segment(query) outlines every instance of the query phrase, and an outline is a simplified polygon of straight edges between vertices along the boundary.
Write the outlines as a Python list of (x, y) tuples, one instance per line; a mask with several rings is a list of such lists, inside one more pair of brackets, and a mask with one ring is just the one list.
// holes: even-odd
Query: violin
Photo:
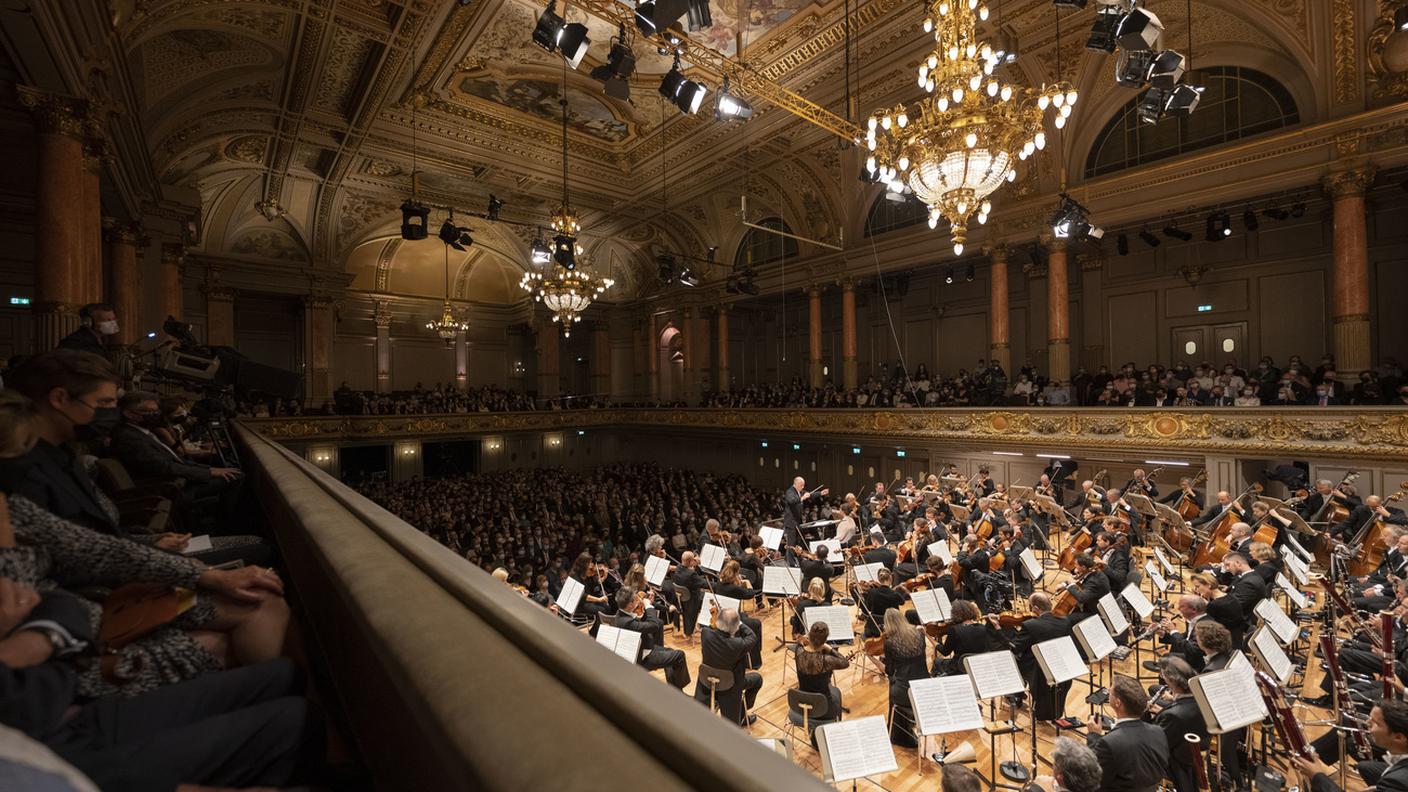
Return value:
[(997, 621), (999, 626), (1003, 628), (1014, 628), (1021, 625), (1030, 619), (1037, 617), (1037, 613), (1029, 611), (1025, 612), (1007, 611), (1002, 611), (997, 614), (992, 615)]
[(902, 583), (897, 588), (908, 593), (928, 587), (932, 584), (935, 577), (934, 573), (926, 572), (920, 574), (913, 578)]

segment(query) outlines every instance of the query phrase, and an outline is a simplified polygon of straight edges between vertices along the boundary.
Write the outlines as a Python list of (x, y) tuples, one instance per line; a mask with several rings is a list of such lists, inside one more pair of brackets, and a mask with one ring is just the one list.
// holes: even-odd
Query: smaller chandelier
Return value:
[(456, 318), (449, 301), (445, 301), (440, 319), (428, 321), (425, 326), (427, 330), (434, 332), (448, 346), (453, 344), (458, 334), (469, 329), (469, 323)]
[(552, 319), (562, 325), (564, 337), (570, 337), (571, 326), (581, 320), (581, 314), (598, 298), (614, 285), (613, 279), (600, 277), (585, 269), (568, 270), (557, 266), (548, 273), (532, 271), (524, 273), (519, 285), (536, 300), (544, 304), (553, 314)]

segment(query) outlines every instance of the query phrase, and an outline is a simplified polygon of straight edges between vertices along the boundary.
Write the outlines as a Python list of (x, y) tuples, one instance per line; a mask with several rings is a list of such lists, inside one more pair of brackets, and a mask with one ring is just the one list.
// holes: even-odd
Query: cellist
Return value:
[[(995, 533), (997, 529), (1006, 524), (1005, 520), (994, 510), (991, 500), (987, 498), (980, 498), (976, 509), (969, 515), (969, 525), (981, 538), (985, 539)], [(986, 523), (986, 530), (983, 529)]]
[(931, 535), (928, 521), (923, 516), (913, 520), (911, 530), (899, 547), (894, 568), (897, 581), (902, 582), (913, 578), (918, 575), (929, 555), (928, 546), (935, 540)]

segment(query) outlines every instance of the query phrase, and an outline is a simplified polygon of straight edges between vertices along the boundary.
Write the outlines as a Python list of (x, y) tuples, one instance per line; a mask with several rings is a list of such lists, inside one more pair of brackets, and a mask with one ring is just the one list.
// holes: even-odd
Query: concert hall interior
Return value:
[(1408, 0), (0, 0), (0, 358), (0, 789), (29, 791), (762, 790), (849, 789), (1047, 792), (1408, 791)]

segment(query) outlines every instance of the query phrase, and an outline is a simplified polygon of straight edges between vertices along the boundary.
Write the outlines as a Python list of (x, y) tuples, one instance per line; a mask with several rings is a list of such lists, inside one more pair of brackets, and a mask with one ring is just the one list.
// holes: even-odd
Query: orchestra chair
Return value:
[(177, 527), (177, 515), (173, 513), (172, 504), (180, 498), (181, 488), (177, 483), (160, 481), (136, 483), (119, 460), (109, 458), (96, 460), (93, 472), (94, 481), (114, 503), (120, 512), (123, 524), (145, 534), (159, 534), (167, 532)]
[(783, 645), (784, 657), (782, 668), (781, 685), (786, 688), (786, 678), (787, 672), (790, 667), (794, 667), (798, 643), (794, 641)]
[(797, 688), (791, 688), (787, 690), (788, 708), (788, 723), (785, 731), (789, 739), (796, 740), (795, 731), (800, 727), (810, 743), (815, 747), (814, 732), (815, 727), (840, 720), (841, 712), (831, 713), (830, 700), (826, 694), (804, 691)]
[[(710, 711), (719, 711), (717, 707), (717, 693), (721, 691), (729, 691), (735, 686), (735, 679), (731, 670), (717, 668), (701, 663), (697, 670), (697, 677), (700, 683), (706, 684), (710, 691)], [(748, 708), (746, 696), (741, 696), (740, 700), (742, 727), (747, 730), (748, 714)]]

